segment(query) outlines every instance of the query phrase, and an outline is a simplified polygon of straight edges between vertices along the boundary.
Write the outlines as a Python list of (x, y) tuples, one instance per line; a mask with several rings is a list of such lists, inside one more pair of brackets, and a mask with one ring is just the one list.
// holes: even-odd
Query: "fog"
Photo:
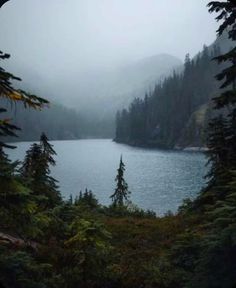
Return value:
[[(0, 12), (0, 50), (10, 53), (12, 57), (9, 64), (12, 70), (24, 78), (29, 88), (36, 89), (40, 94), (44, 94), (72, 107), (77, 99), (78, 106), (92, 98), (88, 90), (93, 87), (93, 97), (103, 97), (100, 95), (106, 94), (104, 88), (110, 80), (106, 82), (104, 78), (109, 77), (109, 71), (114, 71), (118, 67), (135, 64), (141, 59), (163, 53), (173, 55), (183, 61), (186, 52), (193, 56), (202, 49), (203, 44), (211, 44), (215, 39), (215, 32), (217, 24), (213, 16), (208, 13), (206, 6), (208, 2), (207, 0), (59, 0), (12, 0), (3, 6)], [(109, 94), (114, 94), (110, 85)], [(95, 87), (102, 86), (102, 90)]]

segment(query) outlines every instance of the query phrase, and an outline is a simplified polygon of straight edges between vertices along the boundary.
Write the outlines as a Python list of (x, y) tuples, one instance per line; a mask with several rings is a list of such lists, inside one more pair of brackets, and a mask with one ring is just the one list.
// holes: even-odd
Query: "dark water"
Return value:
[[(125, 177), (128, 183), (131, 193), (131, 200), (139, 206), (145, 209), (152, 209), (161, 215), (169, 210), (175, 212), (183, 199), (188, 197), (192, 198), (196, 196), (199, 191), (204, 184), (203, 176), (206, 172), (205, 164), (206, 160), (204, 155), (200, 153), (154, 150), (130, 147), (125, 145), (115, 143), (110, 140), (79, 140), (77, 141), (58, 141), (52, 142), (58, 154), (56, 158), (57, 162), (57, 166), (52, 169), (54, 177), (60, 181), (60, 188), (64, 197), (68, 197), (70, 194), (77, 195), (80, 190), (84, 190), (86, 187), (94, 192), (101, 203), (106, 204), (110, 203), (109, 197), (113, 192), (115, 185), (114, 180), (119, 163), (120, 156), (122, 153), (126, 169)], [(25, 151), (31, 143), (19, 143), (17, 149), (10, 152), (13, 159), (22, 159)]]

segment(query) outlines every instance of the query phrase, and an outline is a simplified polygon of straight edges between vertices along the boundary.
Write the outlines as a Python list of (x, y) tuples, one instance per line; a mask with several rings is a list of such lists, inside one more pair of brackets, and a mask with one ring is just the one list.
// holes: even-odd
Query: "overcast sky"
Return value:
[(0, 49), (11, 53), (14, 58), (42, 71), (46, 68), (49, 73), (63, 71), (70, 72), (71, 67), (77, 67), (78, 70), (91, 69), (91, 67), (108, 66), (116, 65), (161, 53), (168, 53), (183, 59), (187, 51), (193, 56), (202, 49), (203, 44), (211, 44), (215, 38), (215, 31), (218, 26), (213, 16), (208, 13), (206, 6), (209, 1), (203, 0), (10, 0), (0, 11)]

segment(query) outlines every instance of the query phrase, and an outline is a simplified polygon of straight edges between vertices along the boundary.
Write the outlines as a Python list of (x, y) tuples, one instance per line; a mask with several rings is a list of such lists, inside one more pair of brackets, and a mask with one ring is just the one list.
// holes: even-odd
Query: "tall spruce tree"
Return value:
[[(209, 161), (212, 166), (211, 170), (208, 176), (210, 178), (208, 190), (216, 187), (220, 187), (221, 193), (215, 195), (215, 199), (221, 199), (227, 195), (228, 188), (226, 188), (228, 183), (232, 181), (230, 175), (232, 170), (236, 170), (236, 89), (235, 83), (236, 75), (236, 46), (227, 53), (214, 58), (216, 60), (220, 63), (225, 62), (227, 66), (216, 77), (221, 83), (221, 88), (223, 91), (220, 96), (214, 98), (215, 108), (218, 112), (218, 116), (210, 121), (208, 143), (209, 153), (208, 151)], [(218, 34), (221, 35), (224, 31), (228, 31), (229, 38), (235, 41), (236, 39), (236, 1), (231, 1), (221, 2), (217, 1), (209, 2), (209, 11), (219, 13), (216, 19), (219, 21), (223, 21), (218, 30)]]
[(37, 196), (41, 196), (41, 201), (40, 206), (45, 209), (46, 208), (52, 208), (57, 205), (61, 202), (61, 197), (59, 191), (58, 192), (57, 180), (52, 177), (51, 174), (50, 165), (55, 165), (55, 161), (53, 157), (56, 153), (52, 145), (48, 141), (47, 136), (43, 133), (40, 140), (40, 144), (34, 143), (27, 152), (21, 168), (21, 174), (23, 178), (29, 187)]
[[(196, 202), (196, 203), (202, 207), (209, 204), (214, 206), (218, 201), (222, 201), (227, 197), (229, 190), (228, 183), (234, 183), (232, 178), (235, 174), (231, 172), (236, 170), (236, 88), (235, 84), (236, 74), (236, 46), (223, 55), (218, 56), (213, 59), (220, 64), (225, 62), (224, 69), (216, 75), (216, 79), (221, 83), (220, 87), (222, 91), (221, 95), (213, 98), (214, 107), (216, 111), (216, 117), (210, 120), (208, 132), (208, 136), (207, 145), (209, 149), (207, 153), (208, 157), (208, 162), (211, 166), (210, 171), (206, 177), (209, 179), (207, 187), (202, 192)], [(217, 32), (220, 37), (224, 32), (228, 34), (229, 39), (236, 41), (236, 2), (229, 0), (225, 2), (213, 1), (208, 4), (210, 13), (215, 12), (219, 14), (216, 18), (217, 21), (222, 21)]]
[(128, 188), (128, 184), (126, 182), (124, 178), (125, 166), (124, 162), (123, 164), (122, 156), (121, 155), (119, 167), (117, 171), (118, 172), (116, 177), (115, 180), (117, 183), (117, 185), (114, 194), (111, 195), (112, 202), (114, 206), (118, 207), (122, 207), (128, 200), (131, 193)]
[(57, 155), (57, 154), (53, 148), (53, 145), (50, 144), (48, 139), (45, 133), (42, 133), (40, 139), (40, 143), (42, 150), (42, 152), (44, 156), (45, 157), (47, 162), (53, 166), (55, 166), (56, 163), (53, 157)]
[[(236, 180), (236, 142), (236, 128), (235, 124), (236, 106), (236, 89), (235, 85), (236, 71), (236, 46), (227, 53), (215, 58), (220, 63), (225, 62), (226, 66), (221, 73), (217, 74), (217, 78), (221, 83), (221, 87), (223, 91), (220, 96), (214, 98), (215, 108), (218, 116), (211, 120), (209, 126), (208, 149), (209, 147), (208, 155), (211, 166), (210, 172), (207, 176), (209, 180), (208, 184), (194, 203), (197, 207), (204, 211), (203, 216), (203, 225), (205, 232), (202, 243), (201, 252), (194, 271), (190, 287), (204, 287), (208, 288), (223, 287), (228, 288), (235, 287), (236, 263)], [(209, 3), (209, 11), (218, 13), (217, 20), (222, 22), (218, 30), (220, 36), (225, 30), (232, 40), (236, 41), (236, 1), (229, 0), (227, 1), (214, 1)]]
[(58, 181), (54, 178), (51, 175), (50, 165), (55, 167), (56, 163), (54, 157), (55, 156), (57, 155), (54, 149), (53, 150), (53, 145), (49, 143), (49, 141), (45, 133), (42, 133), (41, 137), (40, 138), (40, 143), (42, 151), (42, 160), (44, 168), (45, 178), (45, 183), (47, 187), (47, 194), (49, 207), (52, 207), (57, 205), (60, 204), (61, 200), (61, 196), (59, 191), (58, 190), (58, 184), (57, 186)]
[(40, 226), (44, 221), (45, 224), (45, 217), (44, 220), (38, 212), (37, 203), (37, 198), (25, 184), (23, 180), (18, 173), (18, 168), (19, 162), (17, 161), (13, 162), (9, 159), (7, 154), (4, 152), (2, 147), (0, 147), (0, 231), (3, 232), (5, 231), (14, 232), (14, 234), (25, 240), (33, 238), (42, 233)]

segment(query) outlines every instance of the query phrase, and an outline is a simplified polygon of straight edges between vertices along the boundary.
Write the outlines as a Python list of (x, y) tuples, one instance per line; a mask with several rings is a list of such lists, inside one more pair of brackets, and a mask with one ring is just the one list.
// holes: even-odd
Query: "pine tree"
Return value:
[(41, 229), (39, 227), (43, 221), (41, 216), (38, 212), (36, 201), (37, 202), (36, 197), (32, 194), (30, 190), (18, 174), (18, 167), (19, 163), (18, 161), (12, 162), (4, 151), (2, 147), (0, 147), (0, 215), (0, 231), (6, 231), (15, 232), (13, 233), (26, 241), (29, 238), (34, 237), (41, 233)]
[(50, 165), (55, 166), (56, 163), (53, 157), (57, 155), (54, 149), (53, 150), (53, 145), (49, 143), (49, 141), (45, 133), (42, 133), (41, 137), (40, 138), (40, 142), (42, 150), (42, 160), (44, 164), (45, 174), (45, 183), (46, 183), (48, 187), (48, 191), (47, 196), (49, 200), (51, 208), (52, 207), (58, 205), (61, 201), (61, 196), (59, 191), (58, 190), (58, 184), (57, 186), (58, 181), (50, 175), (51, 175)]
[(47, 162), (53, 166), (55, 166), (56, 163), (53, 157), (57, 155), (51, 144), (50, 144), (48, 139), (45, 133), (42, 133), (40, 138), (40, 142), (42, 149), (42, 153), (43, 153), (45, 157)]
[(121, 155), (119, 167), (117, 171), (118, 172), (116, 177), (115, 180), (117, 183), (117, 185), (114, 194), (111, 195), (112, 202), (114, 206), (116, 206), (120, 207), (124, 206), (125, 202), (127, 202), (131, 193), (128, 189), (128, 185), (125, 180), (124, 177), (125, 168), (125, 164), (123, 162), (122, 157)]
[[(231, 175), (230, 171), (236, 170), (236, 146), (235, 142), (236, 138), (236, 88), (235, 84), (236, 74), (236, 47), (225, 54), (214, 58), (220, 63), (225, 62), (229, 65), (220, 73), (216, 77), (221, 83), (221, 89), (224, 89), (220, 96), (214, 98), (215, 108), (220, 116), (217, 118), (211, 120), (209, 128), (209, 136), (208, 143), (209, 153), (208, 151), (209, 161), (212, 166), (211, 171), (208, 176), (210, 177), (210, 182), (209, 190), (213, 186), (217, 186), (219, 181), (222, 188), (224, 182), (226, 187), (230, 180), (231, 182), (230, 175)], [(236, 25), (234, 24), (236, 20), (236, 12), (235, 14), (236, 5), (235, 1), (231, 1), (224, 2), (214, 1), (209, 3), (210, 10), (208, 11), (220, 13), (216, 18), (218, 21), (223, 20), (223, 21), (218, 30), (219, 36), (226, 30), (228, 30), (229, 39), (236, 40)], [(228, 114), (224, 111), (229, 111)]]
[(50, 174), (51, 174), (50, 165), (55, 165), (55, 161), (53, 157), (56, 153), (53, 148), (53, 146), (49, 143), (47, 137), (43, 132), (40, 139), (40, 144), (34, 143), (26, 153), (25, 159), (21, 168), (21, 174), (25, 182), (28, 183), (29, 187), (33, 192), (36, 196), (41, 196), (41, 201), (40, 206), (44, 208), (51, 208), (55, 206), (61, 202), (61, 197), (59, 191), (58, 192), (57, 180), (53, 178)]
[(0, 146), (0, 177), (6, 178), (6, 180), (13, 175), (14, 175), (16, 166), (20, 163), (18, 162), (14, 162), (12, 163), (9, 159), (6, 153), (4, 152), (3, 147)]
[(208, 179), (207, 188), (203, 189), (200, 195), (195, 202), (196, 206), (201, 208), (205, 206), (209, 209), (209, 205), (213, 205), (219, 200), (224, 198), (227, 193), (227, 188), (225, 184), (228, 181), (230, 181), (230, 160), (228, 150), (228, 139), (229, 135), (228, 122), (226, 118), (221, 114), (220, 115), (211, 120), (209, 124), (208, 138), (207, 143), (209, 149), (206, 153), (208, 157), (208, 165), (210, 165), (210, 169), (208, 173), (204, 178)]
[(98, 207), (98, 201), (92, 191), (86, 188), (84, 193), (81, 192), (83, 191), (80, 191), (79, 196), (76, 197), (74, 203), (76, 205), (78, 205), (87, 206), (91, 208), (95, 208)]
[(210, 179), (209, 184), (213, 186), (215, 185), (217, 181), (229, 168), (230, 163), (231, 159), (229, 158), (228, 151), (228, 136), (229, 138), (228, 121), (221, 113), (219, 116), (211, 120), (209, 124), (209, 128), (208, 143), (209, 152), (207, 152), (209, 160), (208, 160), (212, 165), (211, 169), (207, 176)]
[[(209, 124), (207, 145), (209, 149), (207, 153), (208, 157), (208, 162), (211, 166), (210, 173), (205, 177), (209, 179), (208, 186), (204, 189), (199, 198), (201, 204), (209, 204), (214, 205), (217, 201), (221, 201), (228, 195), (228, 184), (232, 182), (232, 174), (231, 172), (236, 170), (236, 88), (235, 84), (236, 74), (236, 46), (227, 53), (214, 58), (219, 64), (224, 62), (227, 64), (223, 71), (216, 75), (216, 79), (221, 82), (221, 88), (223, 91), (220, 96), (213, 98), (214, 107), (218, 116), (211, 120)], [(235, 14), (236, 5), (235, 1), (230, 0), (225, 2), (213, 1), (208, 4), (210, 12), (220, 13), (216, 18), (218, 22), (224, 20), (217, 31), (220, 37), (226, 30), (230, 39), (236, 40), (236, 28), (235, 24), (236, 18), (236, 12)]]
[[(236, 46), (230, 52), (215, 58), (220, 63), (224, 62), (228, 65), (217, 75), (217, 79), (221, 81), (221, 87), (223, 91), (220, 96), (214, 98), (215, 108), (219, 116), (211, 120), (209, 127), (208, 148), (209, 148), (208, 155), (211, 168), (208, 175), (209, 181), (207, 186), (194, 203), (204, 211), (203, 224), (205, 231), (202, 243), (202, 250), (196, 265), (191, 282), (198, 284), (190, 287), (235, 287), (236, 263), (236, 246), (235, 242), (236, 236), (236, 151), (236, 119), (236, 89), (235, 85), (236, 73)], [(230, 39), (236, 40), (236, 4), (235, 0), (229, 0), (224, 2), (220, 1), (214, 1), (209, 3), (210, 10), (208, 11), (219, 13), (216, 19), (219, 21), (223, 20), (218, 30), (220, 36), (226, 29)]]

